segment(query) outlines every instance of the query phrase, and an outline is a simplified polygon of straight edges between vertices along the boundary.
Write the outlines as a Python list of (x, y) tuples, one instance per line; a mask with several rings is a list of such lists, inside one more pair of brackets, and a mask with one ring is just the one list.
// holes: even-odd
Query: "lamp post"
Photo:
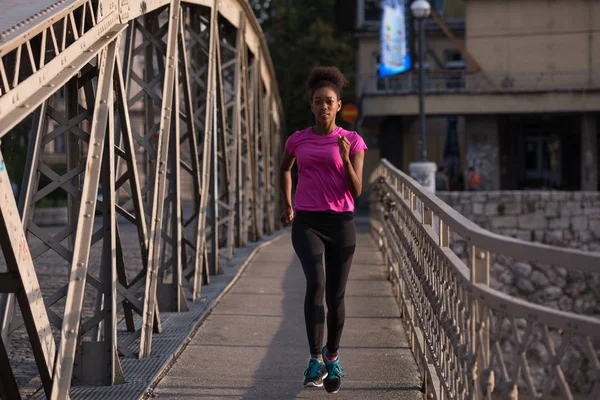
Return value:
[(430, 15), (431, 7), (427, 0), (414, 0), (410, 6), (413, 17), (418, 21), (419, 41), (418, 39), (419, 54), (418, 67), (419, 85), (419, 157), (419, 161), (411, 163), (409, 167), (412, 176), (423, 186), (435, 192), (435, 175), (436, 167), (434, 163), (426, 161), (427, 155), (426, 151), (425, 134), (424, 89), (424, 44), (425, 40), (424, 29), (424, 21)]

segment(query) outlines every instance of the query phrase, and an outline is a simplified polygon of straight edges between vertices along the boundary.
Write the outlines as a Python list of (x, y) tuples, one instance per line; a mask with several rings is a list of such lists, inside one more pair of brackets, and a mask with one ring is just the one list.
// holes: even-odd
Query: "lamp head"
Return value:
[(411, 5), (411, 11), (413, 15), (416, 19), (422, 19), (427, 18), (430, 14), (431, 10), (431, 6), (427, 0), (415, 0)]

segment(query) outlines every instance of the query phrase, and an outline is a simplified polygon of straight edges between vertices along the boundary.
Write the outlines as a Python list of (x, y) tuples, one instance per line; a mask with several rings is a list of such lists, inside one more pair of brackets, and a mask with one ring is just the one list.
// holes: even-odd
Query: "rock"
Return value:
[(584, 281), (585, 281), (585, 274), (583, 271), (575, 269), (573, 269), (568, 272), (568, 279), (575, 282)]
[(572, 283), (565, 287), (564, 292), (564, 293), (572, 298), (576, 298), (580, 296), (584, 291), (586, 289), (587, 285), (585, 281), (580, 281)]
[(552, 202), (547, 202), (545, 206), (545, 215), (549, 217), (558, 217), (560, 213), (559, 214), (559, 209), (558, 202), (554, 201), (550, 201)]
[(563, 294), (561, 288), (555, 286), (551, 286), (546, 288), (543, 290), (543, 297), (545, 301), (555, 300), (559, 299), (562, 295)]
[(518, 216), (518, 227), (524, 229), (545, 229), (547, 226), (547, 219), (544, 213), (536, 213), (534, 214), (526, 214)]
[(588, 227), (588, 218), (584, 216), (576, 216), (571, 219), (571, 225), (572, 229), (576, 232), (580, 232), (586, 230)]
[(559, 301), (559, 309), (564, 311), (571, 312), (573, 308), (573, 299), (567, 296), (563, 296)]
[(531, 344), (527, 352), (528, 360), (532, 357), (534, 361), (545, 363), (549, 361), (549, 356), (548, 352), (546, 348), (542, 342), (536, 342)]
[(484, 214), (488, 216), (497, 216), (498, 214), (498, 206), (496, 203), (492, 202), (488, 202), (485, 206)]
[(517, 280), (517, 287), (520, 291), (522, 293), (526, 295), (528, 295), (534, 292), (536, 290), (535, 289), (531, 281), (527, 279), (521, 278)]
[(532, 268), (530, 264), (526, 262), (516, 262), (513, 266), (513, 270), (519, 275), (523, 277), (527, 277), (531, 274)]
[(490, 278), (490, 287), (501, 292), (503, 291), (504, 285), (496, 278), (492, 276)]
[(477, 203), (473, 204), (473, 214), (476, 215), (482, 215), (484, 212), (484, 205), (480, 203)]
[(544, 237), (544, 243), (552, 245), (561, 246), (563, 245), (564, 238), (564, 234), (563, 230), (549, 230), (545, 232)]
[(576, 299), (573, 309), (573, 312), (580, 314), (589, 315), (593, 313), (596, 307), (597, 303), (595, 296), (592, 294), (587, 294)]
[(555, 267), (554, 270), (559, 276), (566, 279), (567, 275), (567, 269), (562, 267)]
[(515, 321), (515, 323), (518, 329), (525, 329), (527, 325), (527, 321), (525, 319), (521, 318), (517, 318)]
[(548, 279), (545, 274), (538, 270), (534, 270), (531, 275), (530, 278), (531, 282), (536, 288), (540, 288), (548, 286), (550, 283)]
[(512, 285), (514, 280), (514, 277), (512, 272), (507, 270), (499, 276), (499, 281), (505, 285)]
[(548, 227), (551, 229), (568, 229), (571, 224), (571, 219), (567, 217), (561, 217), (559, 218), (552, 218), (548, 220)]

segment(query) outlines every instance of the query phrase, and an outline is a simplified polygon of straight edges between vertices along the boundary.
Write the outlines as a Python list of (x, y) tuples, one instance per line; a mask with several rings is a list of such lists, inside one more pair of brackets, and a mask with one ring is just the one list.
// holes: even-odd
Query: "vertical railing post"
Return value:
[[(483, 373), (486, 367), (490, 352), (489, 343), (489, 331), (488, 310), (481, 302), (471, 297), (470, 306), (470, 351), (473, 358), (472, 362), (473, 369), (472, 373), (473, 379), (471, 383), (473, 398), (475, 400), (483, 398), (482, 388), (479, 382), (479, 378)], [(471, 269), (471, 283), (475, 285), (480, 285), (489, 286), (490, 276), (490, 252), (471, 244), (470, 271)], [(478, 340), (480, 342), (478, 347)]]

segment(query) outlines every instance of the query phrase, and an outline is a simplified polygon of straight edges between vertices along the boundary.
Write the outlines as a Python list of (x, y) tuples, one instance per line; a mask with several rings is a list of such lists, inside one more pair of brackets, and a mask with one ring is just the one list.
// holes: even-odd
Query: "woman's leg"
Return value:
[(306, 279), (306, 291), (304, 305), (304, 309), (306, 328), (311, 356), (315, 358), (321, 359), (321, 347), (323, 342), (325, 314), (324, 307), (325, 277), (323, 263), (324, 244), (321, 238), (306, 224), (300, 219), (297, 216), (293, 223), (292, 230), (292, 243), (295, 251), (301, 263)]
[(331, 232), (333, 240), (325, 244), (326, 292), (326, 301), (328, 309), (327, 320), (327, 350), (329, 354), (333, 355), (337, 353), (345, 321), (345, 306), (344, 302), (345, 290), (356, 245), (356, 236), (354, 218), (350, 220), (343, 220), (338, 226), (335, 233)]

